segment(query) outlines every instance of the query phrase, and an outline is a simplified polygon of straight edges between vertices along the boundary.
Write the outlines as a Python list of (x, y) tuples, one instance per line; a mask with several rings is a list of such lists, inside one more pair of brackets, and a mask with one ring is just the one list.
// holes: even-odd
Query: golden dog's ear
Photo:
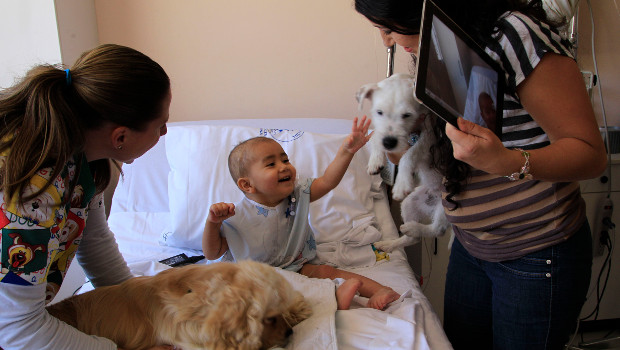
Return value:
[(297, 292), (293, 299), (290, 303), (288, 308), (283, 316), (290, 326), (292, 327), (296, 325), (304, 320), (308, 318), (312, 315), (312, 309), (301, 293)]
[(203, 331), (212, 333), (214, 337), (218, 337), (224, 341), (230, 348), (239, 349), (258, 349), (261, 345), (261, 336), (264, 328), (263, 321), (265, 313), (265, 301), (255, 297), (256, 291), (251, 288), (249, 283), (239, 283), (243, 281), (236, 280), (234, 284), (219, 286), (218, 292), (220, 301), (215, 304), (204, 326)]
[(171, 338), (178, 347), (185, 348), (232, 349), (258, 349), (261, 343), (260, 339), (263, 329), (262, 321), (264, 312), (262, 304), (254, 300), (248, 281), (239, 278), (236, 266), (229, 263), (217, 263), (212, 265), (193, 268), (177, 268), (176, 272), (167, 274), (167, 278), (161, 280), (161, 287), (160, 295), (164, 303), (164, 315), (171, 325), (169, 332)]

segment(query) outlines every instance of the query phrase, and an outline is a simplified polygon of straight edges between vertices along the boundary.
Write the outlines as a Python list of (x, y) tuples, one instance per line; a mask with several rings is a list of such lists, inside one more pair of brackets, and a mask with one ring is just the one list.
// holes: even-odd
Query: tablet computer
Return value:
[(466, 33), (430, 0), (425, 0), (419, 40), (418, 61), (414, 94), (417, 100), (447, 122), (457, 126), (457, 120), (459, 116), (490, 129), (501, 136), (504, 83), (504, 73), (500, 66)]

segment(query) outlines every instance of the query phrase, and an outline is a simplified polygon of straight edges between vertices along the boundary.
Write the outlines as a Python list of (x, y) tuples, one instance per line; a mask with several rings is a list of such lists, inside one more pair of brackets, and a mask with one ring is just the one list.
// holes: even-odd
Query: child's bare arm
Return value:
[(347, 137), (338, 151), (337, 155), (327, 168), (322, 176), (314, 180), (311, 187), (311, 191), (310, 202), (320, 198), (336, 187), (342, 179), (355, 153), (369, 141), (370, 137), (368, 130), (371, 122), (365, 115), (358, 124), (358, 118), (354, 118), (351, 134)]
[(205, 225), (203, 233), (202, 244), (203, 253), (208, 260), (213, 260), (222, 256), (228, 249), (228, 245), (226, 240), (220, 233), (222, 222), (235, 214), (235, 206), (231, 203), (216, 203), (210, 207), (208, 216)]

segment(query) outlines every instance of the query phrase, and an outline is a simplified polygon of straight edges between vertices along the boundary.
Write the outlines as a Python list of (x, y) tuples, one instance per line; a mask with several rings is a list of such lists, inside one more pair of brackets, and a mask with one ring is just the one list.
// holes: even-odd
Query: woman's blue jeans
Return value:
[(563, 349), (575, 329), (577, 320), (585, 300), (590, 281), (592, 261), (592, 242), (590, 229), (587, 221), (579, 231), (566, 241), (515, 260), (500, 262), (488, 262), (472, 257), (457, 239), (453, 243), (447, 272), (444, 303), (444, 328), (455, 349), (495, 349), (510, 350)]

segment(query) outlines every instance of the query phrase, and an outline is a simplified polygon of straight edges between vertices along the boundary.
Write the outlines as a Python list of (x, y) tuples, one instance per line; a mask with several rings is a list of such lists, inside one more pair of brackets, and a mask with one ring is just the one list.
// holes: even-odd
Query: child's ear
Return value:
[(237, 184), (240, 189), (245, 193), (254, 193), (255, 190), (251, 183), (249, 179), (244, 177), (242, 177), (237, 180)]

